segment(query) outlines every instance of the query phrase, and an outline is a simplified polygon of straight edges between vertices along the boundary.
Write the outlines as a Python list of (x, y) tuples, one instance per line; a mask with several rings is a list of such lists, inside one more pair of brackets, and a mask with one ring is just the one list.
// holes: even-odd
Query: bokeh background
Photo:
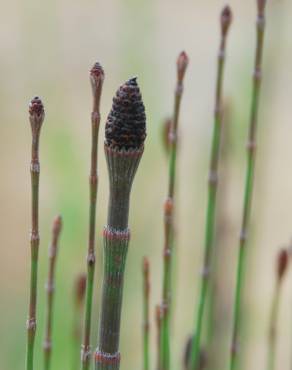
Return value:
[[(213, 119), (214, 89), (219, 31), (218, 17), (225, 0), (154, 0), (60, 1), (12, 0), (2, 4), (0, 16), (0, 151), (1, 180), (0, 188), (0, 370), (23, 369), (26, 338), (25, 326), (28, 298), (30, 208), (30, 177), (29, 170), (31, 137), (27, 111), (29, 99), (38, 93), (43, 99), (47, 113), (41, 136), (40, 224), (41, 241), (40, 257), (38, 326), (36, 348), (36, 369), (41, 369), (45, 293), (44, 286), (47, 269), (47, 258), (52, 218), (59, 213), (63, 214), (64, 224), (57, 269), (57, 285), (55, 307), (53, 369), (73, 370), (72, 338), (73, 306), (73, 283), (77, 274), (85, 270), (88, 226), (88, 182), (90, 147), (90, 123), (91, 95), (88, 73), (95, 60), (102, 62), (106, 75), (102, 100), (102, 123), (100, 131), (97, 230), (96, 306), (94, 313), (92, 343), (96, 347), (99, 291), (101, 279), (102, 253), (101, 231), (106, 220), (108, 182), (102, 145), (104, 123), (117, 87), (125, 80), (134, 75), (138, 76), (147, 112), (148, 134), (145, 153), (134, 184), (130, 216), (132, 236), (127, 265), (121, 339), (122, 369), (138, 369), (142, 367), (141, 341), (142, 295), (141, 260), (143, 255), (148, 255), (151, 262), (151, 314), (154, 319), (154, 305), (160, 301), (162, 269), (163, 221), (162, 213), (167, 184), (167, 158), (161, 142), (161, 122), (172, 112), (176, 57), (181, 50), (186, 50), (190, 57), (181, 112), (178, 184), (177, 191), (177, 230), (174, 309), (175, 318), (172, 335), (173, 368), (180, 367), (185, 340), (192, 330), (202, 256), (209, 153)], [(292, 3), (288, 0), (269, 0), (267, 10), (267, 32), (265, 54), (263, 93), (261, 101), (257, 169), (245, 297), (245, 320), (242, 344), (242, 361), (245, 369), (257, 370), (265, 368), (268, 317), (275, 279), (274, 272), (275, 256), (280, 246), (289, 244), (292, 233), (291, 116), (292, 79), (291, 66), (292, 54), (291, 21)], [(225, 195), (219, 211), (224, 213), (222, 253), (217, 251), (221, 282), (219, 296), (222, 302), (220, 324), (223, 339), (217, 343), (220, 354), (216, 369), (226, 368), (230, 331), (231, 313), (245, 170), (245, 148), (251, 91), (251, 76), (254, 57), (256, 0), (229, 0), (235, 14), (228, 44), (228, 56), (226, 68), (225, 94), (229, 109), (227, 160), (222, 171), (219, 193)], [(292, 277), (290, 272), (285, 281), (280, 311), (277, 365), (280, 370), (290, 369), (292, 360)], [(155, 331), (152, 319), (152, 363), (155, 367)]]

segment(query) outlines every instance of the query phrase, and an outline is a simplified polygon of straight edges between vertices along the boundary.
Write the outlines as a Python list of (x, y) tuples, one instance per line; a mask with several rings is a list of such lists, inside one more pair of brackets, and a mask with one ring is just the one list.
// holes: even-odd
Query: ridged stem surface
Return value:
[[(252, 200), (255, 166), (255, 157), (258, 115), (259, 103), (262, 74), (262, 60), (264, 40), (265, 19), (264, 12), (264, 5), (260, 8), (257, 20), (257, 35), (256, 50), (255, 65), (253, 79), (253, 87), (251, 111), (250, 123), (248, 135), (247, 148), (247, 163), (244, 197), (242, 221), (239, 244), (239, 249), (237, 267), (235, 294), (233, 309), (233, 318), (232, 341), (230, 351), (230, 362), (229, 369), (234, 370), (238, 368), (238, 342), (240, 335), (242, 312), (242, 295), (246, 262), (246, 251), (250, 226), (250, 219)], [(264, 1), (258, 0), (258, 3), (264, 4)]]
[(32, 140), (31, 163), (30, 169), (31, 175), (31, 190), (32, 194), (31, 205), (31, 224), (32, 224), (30, 241), (31, 253), (30, 284), (29, 313), (27, 324), (27, 340), (26, 363), (26, 370), (33, 370), (34, 366), (34, 349), (36, 326), (37, 291), (38, 265), (39, 239), (39, 177), (40, 173), (39, 152), (39, 140), (41, 127), (44, 119), (44, 111), (43, 106), (39, 98), (37, 97), (32, 100), (29, 108), (31, 128), (32, 130)]
[(143, 146), (139, 149), (135, 150), (114, 149), (105, 144), (105, 150), (108, 168), (110, 184), (110, 190), (108, 214), (108, 223), (104, 231), (104, 269), (101, 310), (98, 347), (95, 354), (95, 366), (96, 370), (118, 370), (120, 363), (119, 343), (120, 331), (120, 324), (123, 293), (123, 285), (126, 259), (130, 235), (128, 227), (128, 221), (130, 194), (133, 180), (143, 152)]

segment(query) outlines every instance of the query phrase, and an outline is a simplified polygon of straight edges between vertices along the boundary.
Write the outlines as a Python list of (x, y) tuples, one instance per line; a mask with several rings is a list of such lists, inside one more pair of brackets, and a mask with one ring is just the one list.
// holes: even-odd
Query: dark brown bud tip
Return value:
[(108, 116), (105, 129), (105, 144), (119, 150), (122, 149), (128, 150), (129, 149), (139, 149), (142, 147), (146, 137), (146, 121), (145, 110), (140, 91), (137, 82), (137, 78), (134, 77), (122, 85), (118, 90), (115, 97), (113, 99), (113, 103), (112, 108)]
[(232, 13), (231, 9), (229, 5), (226, 5), (223, 9), (221, 15), (221, 27), (222, 35), (225, 36), (226, 36), (227, 33), (231, 24), (233, 16)]
[(90, 77), (92, 85), (96, 87), (97, 86), (101, 83), (103, 82), (104, 78), (104, 71), (100, 63), (96, 62), (90, 71)]
[(44, 107), (42, 102), (40, 98), (36, 96), (31, 101), (29, 105), (29, 112), (30, 116), (42, 116), (44, 113)]
[(53, 225), (53, 232), (55, 235), (59, 235), (61, 231), (62, 227), (62, 218), (59, 214), (54, 220)]
[(257, 0), (258, 8), (258, 15), (261, 17), (265, 16), (264, 15), (266, 3), (268, 1), (264, 0)]
[(287, 270), (289, 259), (289, 255), (287, 249), (283, 249), (278, 253), (277, 266), (277, 274), (278, 280), (281, 280), (285, 274)]
[(76, 302), (79, 306), (80, 305), (83, 303), (86, 289), (86, 281), (87, 279), (86, 274), (80, 274), (77, 278), (75, 284), (75, 296)]
[(181, 83), (183, 81), (184, 77), (189, 61), (188, 55), (187, 55), (185, 51), (182, 51), (179, 55), (177, 61), (177, 71), (178, 81)]

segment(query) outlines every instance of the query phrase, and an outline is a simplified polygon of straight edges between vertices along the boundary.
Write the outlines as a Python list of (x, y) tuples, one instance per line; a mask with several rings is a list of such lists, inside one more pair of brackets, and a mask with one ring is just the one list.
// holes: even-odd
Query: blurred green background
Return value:
[[(106, 74), (102, 99), (102, 123), (100, 131), (97, 230), (96, 308), (94, 312), (92, 343), (96, 347), (99, 291), (101, 279), (102, 248), (101, 231), (106, 221), (108, 182), (102, 145), (104, 123), (117, 87), (125, 80), (134, 75), (138, 76), (147, 114), (148, 134), (144, 156), (134, 184), (130, 216), (132, 235), (127, 265), (121, 339), (122, 369), (138, 369), (142, 367), (141, 347), (142, 303), (141, 257), (146, 254), (150, 257), (152, 281), (151, 304), (154, 319), (154, 305), (160, 301), (162, 268), (163, 222), (162, 212), (167, 183), (167, 160), (161, 142), (161, 121), (172, 112), (176, 56), (185, 49), (191, 58), (186, 77), (180, 124), (179, 175), (178, 179), (176, 291), (172, 343), (173, 368), (180, 367), (185, 339), (192, 329), (202, 254), (210, 141), (213, 120), (214, 88), (219, 32), (218, 17), (225, 0), (154, 0), (60, 1), (14, 0), (2, 4), (0, 18), (0, 119), (1, 176), (0, 189), (0, 291), (0, 370), (23, 369), (26, 338), (25, 324), (27, 313), (29, 267), (30, 193), (30, 177), (29, 170), (31, 137), (27, 111), (29, 99), (39, 94), (45, 103), (46, 117), (41, 136), (40, 224), (41, 245), (40, 250), (38, 325), (36, 348), (36, 370), (41, 368), (47, 258), (52, 218), (59, 213), (63, 214), (64, 224), (57, 269), (57, 285), (55, 305), (53, 369), (73, 370), (71, 333), (73, 316), (72, 289), (76, 275), (85, 270), (88, 226), (88, 177), (89, 171), (91, 94), (88, 75), (94, 61), (101, 61)], [(289, 242), (292, 233), (291, 114), (292, 79), (291, 66), (292, 51), (291, 22), (292, 3), (287, 0), (268, 0), (263, 92), (261, 103), (256, 188), (254, 196), (252, 241), (250, 247), (246, 289), (245, 323), (242, 353), (246, 369), (256, 370), (264, 368), (266, 356), (267, 322), (274, 283), (274, 260), (278, 247)], [(250, 104), (251, 78), (254, 56), (256, 0), (229, 0), (235, 14), (228, 46), (225, 91), (232, 108), (230, 124), (231, 138), (228, 178), (224, 205), (228, 228), (224, 258), (219, 261), (225, 272), (222, 294), (226, 303), (223, 320), (226, 340), (218, 344), (223, 357), (227, 356), (230, 331), (230, 305), (233, 295), (245, 165), (245, 145)], [(278, 356), (277, 363), (281, 370), (289, 369), (292, 359), (291, 273), (285, 283), (280, 311)], [(153, 339), (152, 360), (155, 365), (155, 343)], [(152, 336), (155, 340), (154, 320), (152, 320)]]

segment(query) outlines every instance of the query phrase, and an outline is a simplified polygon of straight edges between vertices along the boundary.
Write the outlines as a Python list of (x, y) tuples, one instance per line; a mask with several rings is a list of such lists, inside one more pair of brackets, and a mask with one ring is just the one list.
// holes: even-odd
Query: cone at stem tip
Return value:
[(177, 74), (178, 82), (181, 83), (182, 83), (189, 61), (189, 58), (185, 51), (182, 51), (179, 55), (177, 61)]
[(229, 5), (226, 5), (223, 9), (221, 13), (221, 27), (222, 35), (225, 36), (226, 36), (227, 33), (232, 22), (233, 14), (232, 16), (232, 11)]
[(31, 101), (29, 105), (29, 117), (31, 125), (33, 132), (40, 129), (42, 124), (44, 120), (45, 113), (44, 108), (44, 106), (41, 100), (38, 96), (35, 96)]
[(278, 254), (277, 263), (277, 274), (278, 280), (281, 280), (284, 276), (287, 270), (288, 265), (289, 261), (289, 255), (287, 249), (282, 248)]
[(113, 103), (112, 108), (108, 116), (105, 128), (105, 144), (119, 150), (123, 149), (127, 150), (131, 149), (134, 150), (138, 150), (142, 147), (146, 137), (146, 119), (145, 110), (140, 91), (137, 82), (137, 78), (135, 77), (125, 82), (118, 90), (115, 97), (113, 99)]

